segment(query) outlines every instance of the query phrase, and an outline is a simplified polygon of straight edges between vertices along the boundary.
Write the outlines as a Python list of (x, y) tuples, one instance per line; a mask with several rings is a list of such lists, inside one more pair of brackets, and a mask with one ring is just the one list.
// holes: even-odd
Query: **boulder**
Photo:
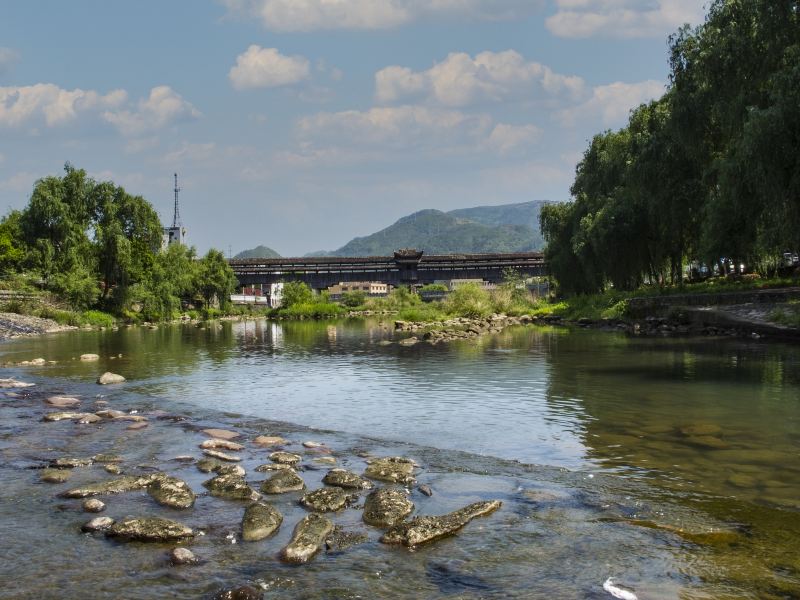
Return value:
[(499, 500), (473, 503), (463, 508), (441, 516), (427, 516), (417, 517), (407, 522), (395, 525), (381, 537), (381, 542), (389, 544), (401, 544), (410, 547), (436, 540), (455, 533), (476, 517), (488, 515), (497, 510), (503, 505)]
[(97, 383), (101, 385), (117, 384), (125, 382), (126, 380), (123, 376), (109, 372), (105, 372), (97, 379)]
[(200, 448), (205, 449), (222, 449), (234, 451), (240, 451), (245, 447), (241, 444), (228, 440), (213, 438), (204, 441), (200, 444)]
[(102, 418), (92, 413), (88, 413), (81, 416), (81, 417), (75, 420), (79, 424), (91, 424), (101, 422)]
[(271, 505), (266, 503), (255, 503), (247, 507), (244, 514), (242, 522), (242, 539), (245, 541), (258, 541), (266, 538), (273, 534), (279, 527), (283, 521), (283, 517), (281, 513)]
[(169, 557), (171, 564), (176, 565), (184, 565), (196, 563), (197, 559), (193, 552), (187, 548), (181, 547), (177, 547), (170, 550)]
[(190, 508), (195, 503), (195, 495), (186, 482), (178, 478), (170, 476), (165, 476), (161, 477), (155, 477), (147, 487), (148, 494), (157, 502), (162, 505), (178, 509), (183, 509)]
[(105, 509), (106, 505), (101, 501), (95, 498), (91, 498), (86, 500), (82, 503), (82, 508), (84, 512), (95, 513), (101, 512)]
[(324, 484), (349, 489), (370, 489), (374, 486), (371, 482), (350, 471), (343, 469), (332, 469), (326, 474), (322, 480)]
[(341, 488), (335, 487), (329, 488), (322, 488), (306, 494), (301, 498), (300, 503), (305, 507), (316, 512), (332, 512), (340, 510), (345, 507), (347, 497), (345, 493)]
[(260, 496), (254, 489), (249, 486), (243, 477), (234, 473), (229, 474), (219, 475), (203, 483), (212, 495), (217, 497), (235, 500), (257, 500)]
[(285, 469), (277, 472), (261, 484), (261, 491), (268, 494), (280, 494), (290, 492), (301, 491), (306, 488), (303, 479), (297, 473), (289, 469)]
[(80, 404), (80, 399), (74, 397), (62, 396), (52, 396), (47, 398), (45, 402), (49, 405), (58, 408), (63, 409), (74, 408)]
[(301, 461), (302, 457), (299, 455), (292, 453), (280, 451), (270, 453), (269, 458), (272, 462), (280, 464), (295, 465)]
[(149, 542), (166, 542), (194, 537), (194, 533), (192, 529), (178, 522), (161, 518), (129, 518), (114, 524), (105, 535), (126, 540)]
[(57, 468), (48, 468), (43, 470), (40, 477), (41, 481), (49, 483), (63, 483), (69, 479), (72, 474), (69, 470)]
[(138, 476), (130, 475), (116, 478), (111, 480), (93, 484), (88, 484), (81, 487), (68, 490), (60, 494), (61, 497), (68, 498), (82, 498), (99, 495), (122, 493), (146, 488), (152, 480), (152, 476)]
[(282, 550), (280, 555), (283, 560), (296, 564), (302, 564), (308, 562), (321, 550), (326, 539), (334, 528), (332, 521), (316, 513), (312, 513), (301, 520), (294, 529), (291, 540)]
[(84, 532), (93, 532), (107, 530), (114, 525), (115, 521), (109, 517), (97, 517), (82, 525), (81, 530)]
[(370, 460), (364, 474), (371, 479), (393, 483), (397, 483), (405, 485), (412, 485), (415, 481), (413, 470), (416, 464), (412, 460), (402, 457), (383, 457)]
[(363, 517), (364, 523), (383, 528), (389, 528), (399, 523), (414, 510), (414, 505), (402, 490), (391, 488), (380, 488), (370, 493), (365, 502)]

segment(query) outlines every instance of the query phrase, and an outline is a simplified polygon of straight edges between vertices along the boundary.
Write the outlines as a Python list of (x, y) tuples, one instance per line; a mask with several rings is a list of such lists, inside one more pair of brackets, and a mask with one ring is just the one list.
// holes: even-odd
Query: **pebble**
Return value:
[(86, 499), (82, 504), (82, 509), (86, 512), (95, 513), (102, 512), (106, 507), (105, 503), (99, 500), (94, 498)]
[(171, 550), (169, 554), (170, 562), (174, 565), (183, 565), (196, 563), (197, 559), (193, 552), (187, 548), (181, 547), (176, 547)]

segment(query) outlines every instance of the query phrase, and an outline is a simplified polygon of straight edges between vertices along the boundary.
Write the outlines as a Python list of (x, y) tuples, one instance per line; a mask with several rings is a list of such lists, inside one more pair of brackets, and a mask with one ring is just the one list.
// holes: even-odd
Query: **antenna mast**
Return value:
[(178, 186), (178, 176), (176, 172), (174, 175), (174, 214), (172, 228), (182, 227), (179, 209), (179, 193), (181, 189)]

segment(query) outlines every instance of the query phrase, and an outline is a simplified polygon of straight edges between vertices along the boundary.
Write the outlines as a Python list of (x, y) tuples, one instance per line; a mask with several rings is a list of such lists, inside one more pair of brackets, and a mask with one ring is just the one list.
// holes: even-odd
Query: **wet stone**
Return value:
[(381, 537), (381, 542), (389, 544), (401, 544), (410, 547), (429, 542), (454, 534), (476, 517), (485, 516), (499, 509), (503, 504), (499, 501), (489, 501), (485, 502), (476, 502), (456, 511), (440, 516), (428, 516), (416, 517), (410, 521), (394, 526)]
[(322, 480), (324, 484), (349, 489), (371, 489), (374, 485), (367, 480), (352, 472), (344, 469), (331, 469)]
[(240, 435), (239, 433), (227, 430), (211, 428), (203, 430), (203, 433), (212, 438), (216, 438), (224, 440), (230, 440), (238, 438)]
[(94, 361), (98, 361), (100, 357), (96, 354), (91, 353), (81, 354), (80, 359), (81, 361), (85, 361), (89, 362)]
[(317, 457), (313, 459), (313, 462), (318, 464), (325, 465), (335, 465), (337, 461), (335, 457), (327, 456)]
[(104, 385), (117, 384), (125, 382), (126, 380), (123, 376), (109, 372), (105, 372), (97, 380), (97, 384)]
[(67, 498), (81, 498), (99, 495), (110, 494), (115, 494), (144, 489), (150, 482), (153, 476), (123, 476), (107, 481), (93, 484), (89, 484), (63, 492), (59, 496)]
[(262, 435), (255, 438), (254, 443), (259, 446), (263, 447), (267, 447), (278, 446), (286, 444), (288, 442), (284, 438), (277, 436), (268, 436)]
[(92, 413), (80, 412), (55, 412), (44, 415), (43, 420), (47, 422), (55, 422), (65, 420), (72, 420), (91, 419), (97, 416)]
[(331, 488), (322, 488), (306, 494), (301, 498), (300, 503), (305, 507), (316, 512), (333, 512), (345, 508), (347, 497), (344, 491), (340, 488), (336, 487)]
[(219, 475), (235, 475), (244, 477), (246, 473), (245, 469), (241, 465), (235, 464), (222, 464), (214, 470)]
[(98, 454), (93, 457), (94, 462), (99, 463), (119, 463), (123, 461), (123, 459), (120, 455), (114, 454)]
[(267, 464), (260, 465), (255, 468), (255, 471), (260, 472), (270, 472), (286, 470), (292, 470), (292, 466), (287, 464), (275, 463), (269, 463)]
[(398, 489), (388, 488), (380, 488), (370, 493), (365, 502), (363, 517), (365, 523), (378, 527), (389, 528), (403, 521), (414, 509), (414, 504), (409, 500), (404, 492)]
[(330, 554), (340, 553), (351, 547), (367, 542), (369, 538), (367, 532), (355, 532), (343, 530), (337, 526), (334, 530), (328, 537), (325, 542), (326, 552)]
[(679, 430), (681, 434), (689, 437), (698, 436), (704, 436), (709, 435), (714, 437), (722, 432), (721, 426), (711, 423), (695, 423), (681, 426)]
[(695, 446), (711, 449), (723, 449), (728, 448), (728, 444), (717, 437), (709, 435), (702, 435), (700, 436), (692, 436), (686, 438), (686, 442)]
[(256, 588), (249, 586), (242, 586), (237, 588), (219, 591), (214, 597), (214, 600), (263, 600), (263, 592)]
[(193, 552), (187, 548), (181, 547), (176, 547), (170, 551), (169, 558), (172, 565), (184, 565), (196, 563), (197, 559)]
[(316, 513), (312, 513), (301, 520), (294, 529), (292, 539), (281, 551), (281, 557), (284, 561), (296, 564), (306, 563), (314, 557), (322, 548), (327, 538), (334, 528), (332, 521)]
[(111, 474), (118, 475), (122, 474), (122, 470), (118, 465), (114, 464), (107, 464), (104, 468), (105, 471)]
[(34, 383), (23, 382), (21, 381), (9, 378), (0, 379), (0, 389), (9, 389), (31, 387), (35, 385)]
[(413, 471), (415, 464), (412, 460), (401, 457), (384, 457), (370, 460), (364, 474), (371, 479), (393, 483), (399, 483), (405, 485), (412, 485), (415, 481)]
[(49, 405), (58, 408), (65, 409), (70, 408), (74, 408), (80, 405), (80, 399), (74, 397), (60, 396), (52, 396), (47, 398), (45, 402)]
[(160, 504), (171, 508), (182, 509), (190, 508), (195, 503), (195, 495), (186, 482), (175, 477), (167, 476), (155, 478), (148, 486), (147, 489), (149, 495)]
[(247, 507), (244, 514), (242, 522), (242, 539), (245, 541), (258, 541), (268, 537), (276, 531), (283, 521), (283, 517), (280, 512), (271, 505), (267, 503), (256, 503)]
[(417, 487), (420, 492), (426, 496), (430, 497), (433, 495), (433, 491), (428, 485), (422, 484)]
[(287, 452), (280, 451), (274, 452), (269, 455), (269, 458), (272, 462), (280, 464), (295, 465), (301, 461), (302, 457), (296, 454), (291, 453)]
[[(220, 461), (215, 459), (209, 458), (204, 458), (196, 462), (197, 469), (204, 473), (214, 472), (224, 464)], [(178, 460), (179, 456), (175, 459)]]
[(42, 471), (40, 478), (43, 482), (52, 483), (62, 483), (68, 480), (72, 475), (71, 471), (65, 469), (47, 468)]
[(206, 456), (217, 459), (230, 462), (238, 462), (243, 459), (239, 456), (227, 454), (216, 450), (205, 449), (203, 452)]
[(101, 512), (105, 509), (106, 505), (101, 501), (94, 498), (85, 500), (82, 504), (82, 508), (84, 512), (95, 513)]
[(258, 492), (249, 486), (243, 476), (232, 474), (219, 475), (203, 483), (212, 495), (217, 497), (235, 500), (256, 500), (259, 496)]
[(56, 468), (65, 469), (69, 469), (88, 466), (92, 465), (94, 461), (92, 458), (59, 458), (51, 461), (50, 466)]
[(126, 430), (129, 430), (134, 431), (143, 429), (147, 427), (149, 423), (145, 422), (137, 422), (131, 424), (126, 427)]
[(239, 451), (243, 449), (243, 445), (229, 440), (213, 438), (204, 441), (200, 444), (200, 448), (205, 449), (222, 449), (234, 451)]
[(298, 491), (305, 489), (305, 484), (302, 478), (292, 470), (283, 470), (277, 472), (261, 484), (261, 491), (268, 494), (279, 494)]
[(130, 518), (116, 523), (108, 530), (107, 536), (130, 540), (148, 542), (164, 542), (189, 538), (195, 536), (192, 529), (175, 521), (159, 518)]
[(302, 445), (306, 448), (307, 448), (311, 449), (324, 447), (324, 444), (318, 442), (312, 441), (304, 441)]
[(109, 517), (97, 517), (82, 525), (81, 530), (84, 532), (94, 532), (107, 530), (114, 525), (115, 521)]

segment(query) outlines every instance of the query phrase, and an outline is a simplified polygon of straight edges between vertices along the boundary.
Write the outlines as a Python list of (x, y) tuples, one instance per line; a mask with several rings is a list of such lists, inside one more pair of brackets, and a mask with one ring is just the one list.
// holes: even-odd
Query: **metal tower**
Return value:
[(174, 175), (174, 214), (172, 228), (178, 228), (182, 227), (179, 209), (179, 193), (181, 189), (178, 186), (178, 176), (176, 172)]

